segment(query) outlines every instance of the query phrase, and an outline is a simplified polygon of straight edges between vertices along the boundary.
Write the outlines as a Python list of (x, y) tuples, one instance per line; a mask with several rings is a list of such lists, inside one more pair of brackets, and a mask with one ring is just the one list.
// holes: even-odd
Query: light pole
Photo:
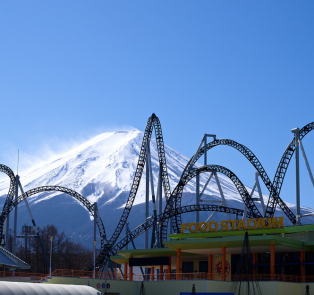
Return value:
[(93, 270), (93, 278), (95, 278), (95, 270), (96, 272), (95, 265), (96, 251), (96, 245), (97, 241), (95, 240), (92, 242), (94, 243), (93, 256), (93, 267), (94, 265)]
[(50, 276), (51, 278), (52, 269), (51, 264), (52, 266), (52, 244), (54, 236), (53, 238), (53, 236), (49, 236), (51, 242), (50, 255)]

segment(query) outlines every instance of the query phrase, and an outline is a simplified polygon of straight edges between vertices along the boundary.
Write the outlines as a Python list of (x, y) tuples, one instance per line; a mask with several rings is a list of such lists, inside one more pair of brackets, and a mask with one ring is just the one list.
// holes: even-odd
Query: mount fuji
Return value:
[[(128, 197), (136, 167), (144, 133), (138, 130), (106, 132), (91, 139), (49, 162), (20, 174), (20, 179), (25, 191), (39, 186), (50, 185), (57, 185), (72, 189), (80, 193), (92, 203), (97, 202), (100, 214), (106, 229), (107, 237), (111, 236), (119, 220)], [(75, 241), (79, 241), (91, 249), (93, 237), (93, 223), (92, 218), (81, 203), (69, 196), (59, 192), (50, 192), (36, 195), (28, 199), (31, 210), (38, 225), (42, 227), (48, 224), (53, 224)], [(165, 150), (171, 191), (175, 188), (189, 159), (185, 156), (165, 145)], [(131, 230), (145, 221), (145, 170), (128, 220)], [(228, 207), (245, 209), (242, 200), (231, 180), (224, 175), (218, 174), (219, 179)], [(156, 141), (152, 137), (151, 144), (151, 155), (155, 189), (156, 190), (159, 165)], [(182, 205), (195, 204), (195, 180), (193, 179), (186, 185), (183, 196)], [(18, 234), (24, 224), (31, 225), (25, 204), (21, 203), (18, 208)], [(220, 199), (219, 190), (213, 178), (204, 193), (205, 198)], [(8, 178), (0, 181), (0, 206), (3, 206), (9, 186)], [(194, 220), (196, 213), (189, 213), (182, 216), (183, 220)], [(203, 187), (209, 175), (204, 174), (200, 175), (200, 185)], [(227, 219), (224, 213), (215, 214), (215, 220)], [(201, 212), (200, 216), (201, 220), (207, 220), (209, 212)], [(136, 242), (138, 247), (143, 247), (143, 237), (139, 237)], [(302, 214), (314, 212), (312, 209), (302, 207)], [(13, 214), (11, 214), (9, 227), (13, 228)], [(275, 216), (282, 215), (281, 211), (277, 208)], [(268, 195), (263, 195), (265, 204), (267, 204)], [(288, 204), (291, 209), (295, 212), (295, 205)], [(314, 218), (309, 217), (307, 222), (313, 222)], [(247, 187), (248, 192), (251, 193), (251, 188)], [(163, 207), (165, 204), (165, 200), (163, 195)], [(257, 203), (258, 207), (261, 211), (261, 206)], [(152, 214), (152, 203), (150, 209)], [(257, 197), (257, 193), (253, 194)]]

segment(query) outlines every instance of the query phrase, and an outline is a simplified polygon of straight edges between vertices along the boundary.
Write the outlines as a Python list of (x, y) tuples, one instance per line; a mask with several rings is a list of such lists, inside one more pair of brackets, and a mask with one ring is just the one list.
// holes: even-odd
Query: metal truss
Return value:
[[(201, 156), (202, 156), (209, 150), (217, 146), (226, 145), (231, 147), (237, 150), (246, 157), (256, 170), (259, 174), (262, 180), (269, 191), (270, 192), (273, 190), (272, 183), (261, 163), (255, 155), (250, 149), (243, 145), (233, 140), (227, 139), (216, 139), (204, 146), (198, 149), (197, 153), (193, 156), (187, 164), (182, 174), (181, 178), (185, 178), (189, 171), (195, 164)], [(178, 228), (178, 225), (181, 224), (181, 217), (176, 215), (174, 227)], [(175, 206), (180, 208), (181, 202), (181, 198), (177, 198), (175, 201)], [(251, 199), (250, 195), (248, 199)]]
[(165, 154), (163, 137), (162, 132), (161, 125), (158, 117), (153, 113), (151, 117), (148, 119), (143, 138), (141, 148), (137, 165), (131, 188), (127, 202), (119, 222), (112, 236), (108, 242), (107, 247), (112, 247), (119, 237), (126, 223), (134, 202), (139, 186), (143, 172), (147, 156), (147, 146), (150, 142), (153, 128), (155, 129), (155, 132), (157, 147), (159, 161), (159, 165), (162, 170), (161, 177), (162, 175), (162, 182), (166, 199), (167, 200), (170, 198), (171, 192), (168, 174)]
[[(266, 209), (265, 217), (273, 217), (276, 209), (277, 203), (283, 211), (294, 225), (296, 222), (296, 217), (281, 198), (279, 197), (284, 179), (290, 162), (295, 150), (295, 139), (294, 137), (288, 146), (285, 151), (281, 159), (277, 168), (275, 176), (273, 181), (273, 185), (274, 189), (271, 191)], [(299, 137), (301, 141), (308, 133), (314, 129), (314, 121), (304, 126), (299, 132)]]
[[(2, 210), (0, 217), (0, 226), (3, 230), (3, 225), (6, 218), (11, 211), (21, 202), (29, 197), (39, 193), (54, 191), (65, 193), (73, 197), (77, 200), (84, 205), (84, 206), (95, 219), (95, 209), (93, 204), (92, 204), (85, 198), (82, 195), (71, 189), (59, 186), (40, 186), (42, 187), (37, 187), (26, 192), (20, 195), (17, 200), (13, 200), (10, 204)], [(106, 237), (105, 228), (102, 221), (98, 215), (98, 219), (96, 216), (96, 221), (98, 226), (101, 240), (101, 245), (103, 249), (106, 241)]]
[[(10, 184), (8, 193), (2, 211), (9, 206), (9, 205), (12, 201), (15, 195), (16, 183), (16, 181), (15, 176), (13, 172), (8, 166), (1, 164), (0, 165), (0, 171), (8, 175), (10, 179)], [(4, 243), (3, 241), (4, 235), (3, 230), (4, 232), (4, 221), (2, 222), (0, 222), (0, 243)]]
[[(235, 214), (237, 217), (243, 214), (244, 210), (215, 205), (190, 205), (170, 210), (166, 216), (164, 213), (160, 214), (155, 217), (153, 216), (145, 222), (138, 226), (132, 231), (128, 233), (125, 237), (109, 249), (109, 248), (102, 250), (96, 259), (96, 270), (99, 270), (109, 261), (110, 257), (116, 255), (117, 251), (122, 249), (140, 235), (148, 230), (154, 226), (161, 224), (164, 219), (168, 219), (177, 215), (187, 213), (198, 211), (211, 211), (224, 213)], [(93, 264), (86, 267), (86, 270), (93, 270)]]
[[(268, 203), (265, 214), (265, 217), (273, 217), (277, 203), (292, 223), (295, 224), (296, 218), (294, 214), (290, 209), (280, 197), (278, 192), (278, 184), (275, 180), (272, 183), (271, 181), (262, 165), (258, 159), (255, 155), (250, 149), (243, 145), (235, 141), (228, 139), (219, 139), (211, 142), (206, 145), (206, 149), (205, 147), (200, 148), (198, 152), (190, 161), (187, 165), (185, 170), (182, 175), (188, 171), (188, 167), (193, 166), (196, 162), (205, 152), (214, 147), (220, 145), (226, 145), (234, 148), (246, 157), (256, 170), (259, 174), (262, 180), (270, 193), (270, 197)], [(313, 126), (313, 122), (303, 127), (299, 134), (305, 136), (305, 134), (312, 130)], [(286, 152), (289, 156), (290, 150), (286, 151), (280, 163), (287, 161)], [(180, 216), (176, 216), (176, 224), (181, 224)], [(279, 164), (276, 175), (277, 175), (278, 171), (283, 171), (282, 166)], [(294, 139), (290, 144), (287, 149), (292, 146), (294, 152)], [(289, 162), (293, 154), (293, 151), (289, 160)], [(182, 200), (178, 199), (178, 203)], [(180, 207), (180, 204), (176, 205)], [(281, 185), (279, 191), (280, 193)], [(193, 162), (191, 161), (193, 158)], [(286, 171), (285, 169), (284, 175)]]
[[(208, 172), (221, 173), (225, 175), (230, 178), (230, 179), (236, 187), (238, 191), (241, 196), (244, 203), (248, 210), (247, 214), (248, 218), (262, 218), (262, 216), (248, 192), (243, 184), (237, 176), (230, 170), (222, 166), (216, 165), (205, 165), (207, 166), (202, 166), (197, 169), (190, 170), (189, 172), (184, 173), (179, 182), (173, 191), (171, 196), (166, 205), (164, 212), (164, 216), (166, 218), (162, 221), (161, 228), (162, 236), (162, 240), (166, 240), (167, 236), (167, 227), (170, 211), (171, 213), (172, 208), (180, 208), (181, 200), (184, 188), (187, 183), (198, 174)], [(174, 217), (173, 222), (173, 228), (176, 233), (180, 232), (181, 220), (180, 218), (180, 223), (177, 223), (178, 219)], [(174, 215), (178, 216), (179, 214)]]
[(10, 179), (10, 184), (9, 191), (7, 195), (7, 196), (3, 209), (9, 205), (13, 199), (15, 195), (15, 182), (16, 182), (14, 173), (13, 172), (8, 166), (1, 164), (0, 165), (0, 172), (7, 174)]
[[(239, 192), (248, 211), (247, 218), (259, 218), (263, 217), (257, 208), (252, 198), (243, 184), (235, 174), (227, 168), (216, 165), (205, 165), (196, 169), (193, 167), (199, 158), (212, 148), (221, 145), (226, 145), (234, 148), (246, 157), (256, 170), (270, 193), (270, 195), (265, 213), (265, 217), (273, 217), (277, 203), (293, 224), (296, 224), (296, 217), (283, 200), (279, 197), (284, 178), (295, 149), (295, 139), (292, 140), (286, 149), (279, 163), (273, 182), (271, 181), (262, 165), (252, 151), (243, 145), (232, 140), (226, 139), (215, 139), (211, 142), (205, 143), (203, 147), (199, 147), (195, 155), (191, 158), (186, 166), (176, 187), (171, 193), (166, 161), (162, 131), (160, 121), (156, 115), (152, 113), (152, 116), (148, 119), (143, 138), (139, 158), (128, 199), (120, 220), (112, 236), (108, 242), (106, 238), (105, 228), (100, 218), (96, 218), (101, 238), (101, 250), (99, 255), (96, 260), (96, 267), (98, 270), (108, 261), (110, 256), (115, 255), (118, 250), (123, 248), (141, 234), (154, 226), (161, 226), (161, 241), (167, 240), (167, 230), (168, 220), (172, 219), (172, 226), (175, 232), (180, 232), (181, 220), (181, 214), (196, 211), (206, 211), (221, 212), (231, 214), (242, 215), (244, 210), (236, 209), (218, 205), (193, 205), (181, 207), (181, 201), (184, 187), (191, 179), (204, 172), (221, 173), (229, 177)], [(140, 183), (147, 157), (147, 148), (150, 143), (153, 130), (155, 128), (158, 155), (161, 172), (161, 178), (167, 203), (163, 213), (152, 217), (132, 231), (127, 234), (121, 241), (115, 244), (121, 233), (126, 223), (133, 205)], [(44, 186), (32, 189), (19, 196), (17, 200), (14, 200), (15, 190), (15, 178), (14, 174), (10, 168), (4, 165), (0, 165), (0, 171), (6, 173), (10, 178), (10, 189), (2, 211), (0, 217), (0, 239), (2, 239), (4, 221), (8, 215), (18, 203), (32, 195), (39, 193), (50, 191), (58, 191), (72, 196), (85, 206), (92, 216), (96, 216), (94, 205), (78, 193), (70, 189), (58, 186)], [(300, 131), (300, 140), (308, 133), (314, 129), (314, 122), (303, 127)], [(86, 269), (93, 269), (93, 265), (89, 265)]]

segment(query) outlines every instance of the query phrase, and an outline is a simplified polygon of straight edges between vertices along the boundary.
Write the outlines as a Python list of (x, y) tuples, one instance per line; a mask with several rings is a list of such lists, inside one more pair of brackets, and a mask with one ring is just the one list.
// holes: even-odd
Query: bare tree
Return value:
[[(70, 269), (79, 270), (84, 269), (84, 267), (92, 261), (92, 251), (83, 246), (81, 243), (76, 243), (72, 241), (66, 236), (64, 232), (59, 233), (57, 228), (53, 225), (47, 225), (42, 229), (38, 229), (46, 252), (49, 257), (50, 249), (50, 236), (53, 236), (52, 251), (52, 269)], [(31, 265), (31, 271), (39, 273), (49, 273), (49, 267), (47, 263), (39, 241), (37, 238), (26, 238), (25, 241), (18, 241), (17, 250), (17, 256), (24, 260), (26, 262)], [(29, 235), (35, 235), (35, 232), (32, 228), (30, 231), (29, 227), (24, 226), (21, 234), (24, 236)]]

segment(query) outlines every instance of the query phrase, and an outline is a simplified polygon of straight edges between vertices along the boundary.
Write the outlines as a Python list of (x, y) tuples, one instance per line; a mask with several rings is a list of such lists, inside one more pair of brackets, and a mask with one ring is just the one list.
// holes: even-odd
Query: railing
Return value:
[[(195, 272), (195, 273), (166, 273), (156, 274), (158, 273), (150, 274), (144, 274), (146, 275), (138, 274), (133, 274), (133, 281), (153, 281), (174, 280), (178, 280), (176, 279), (183, 280), (203, 280), (207, 279), (214, 280), (221, 280), (221, 276), (220, 276), (216, 274), (209, 274), (204, 272), (200, 273)], [(130, 277), (128, 274), (128, 279), (130, 279)]]
[[(177, 280), (222, 280), (221, 275), (213, 273), (198, 272), (192, 273), (170, 273), (139, 274), (134, 274), (130, 275), (128, 272), (126, 279), (123, 274), (119, 272), (114, 273), (110, 272), (95, 272), (95, 278), (100, 279), (143, 281), (154, 281)], [(236, 275), (230, 275), (226, 275), (226, 281), (271, 281), (294, 282), (314, 282), (314, 275), (310, 276), (303, 276), (276, 274), (272, 275), (268, 274)], [(0, 271), (0, 278), (13, 279), (23, 279), (38, 280), (38, 283), (51, 275), (36, 273), (1, 271)], [(77, 270), (57, 269), (52, 274), (52, 276), (86, 278), (94, 278), (94, 272), (92, 271)]]
[(306, 280), (304, 279), (314, 279), (314, 276), (310, 276), (306, 277), (304, 277), (303, 281), (301, 276), (292, 275), (274, 274), (275, 275), (267, 274), (255, 274), (251, 275), (232, 275), (231, 278), (232, 281), (276, 281), (295, 282), (301, 282)]
[[(94, 276), (94, 272), (92, 271), (78, 270), (56, 269), (52, 274), (52, 276), (70, 277), (89, 278), (93, 278)], [(123, 280), (123, 276), (120, 272), (116, 273), (108, 272), (96, 272), (95, 274), (95, 278), (108, 279), (110, 279)]]
[(47, 274), (36, 273), (20, 272), (4, 271), (0, 271), (0, 279), (8, 279), (12, 280), (14, 279), (19, 280), (24, 279), (35, 280), (39, 280), (47, 276)]

